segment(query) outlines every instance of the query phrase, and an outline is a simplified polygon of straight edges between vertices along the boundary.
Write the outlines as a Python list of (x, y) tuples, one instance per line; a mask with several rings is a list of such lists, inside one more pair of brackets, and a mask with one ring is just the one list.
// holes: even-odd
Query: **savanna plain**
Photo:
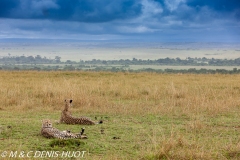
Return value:
[[(185, 160), (198, 159), (240, 159), (240, 75), (208, 74), (199, 75), (191, 74), (182, 74), (130, 73), (90, 72), (65, 72), (61, 71), (49, 72), (25, 71), (0, 71), (0, 153), (14, 151), (87, 151), (83, 159), (140, 159), (144, 160), (167, 159)], [(40, 132), (43, 119), (49, 119), (53, 122), (53, 126), (61, 130), (71, 130), (71, 132), (80, 132), (83, 126), (89, 139), (60, 140), (50, 139), (41, 136)], [(65, 99), (73, 99), (73, 105), (71, 109), (73, 116), (86, 116), (96, 121), (103, 119), (103, 124), (89, 126), (58, 124)], [(62, 157), (53, 157), (45, 159), (65, 159)], [(17, 157), (14, 159), (23, 159)]]

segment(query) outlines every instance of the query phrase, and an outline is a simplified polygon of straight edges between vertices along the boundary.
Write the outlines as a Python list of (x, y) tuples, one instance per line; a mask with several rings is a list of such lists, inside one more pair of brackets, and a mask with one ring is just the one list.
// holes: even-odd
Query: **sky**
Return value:
[(0, 0), (0, 39), (9, 38), (22, 38), (45, 39), (65, 39), (88, 40), (123, 40), (134, 41), (189, 42), (240, 42), (240, 0)]

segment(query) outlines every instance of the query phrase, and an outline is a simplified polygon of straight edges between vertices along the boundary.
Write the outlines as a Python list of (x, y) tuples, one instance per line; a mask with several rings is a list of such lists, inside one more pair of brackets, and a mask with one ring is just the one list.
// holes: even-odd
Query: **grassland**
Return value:
[[(240, 69), (240, 66), (176, 66), (160, 65), (129, 65), (129, 68), (133, 70), (146, 69), (146, 68), (157, 69), (157, 70), (160, 69), (164, 70), (167, 69), (181, 70), (185, 70), (193, 68), (197, 69), (195, 70), (205, 69), (209, 70), (210, 69), (214, 70), (218, 69), (233, 70), (233, 68), (235, 68)], [(116, 67), (118, 67), (117, 65)]]
[[(240, 75), (185, 75), (142, 73), (119, 73), (97, 72), (46, 72), (28, 71), (20, 72), (0, 71), (0, 95), (1, 99), (0, 110), (0, 160), (3, 152), (18, 151), (88, 151), (84, 159), (183, 159), (240, 159)], [(104, 124), (91, 126), (85, 126), (88, 140), (59, 141), (45, 138), (40, 135), (41, 123), (42, 119), (58, 120), (66, 98), (72, 98), (74, 105), (71, 112), (76, 116), (88, 116), (94, 120), (104, 119)], [(54, 124), (56, 128), (63, 130), (68, 129), (74, 132), (79, 132), (83, 126), (76, 125)], [(57, 159), (62, 157), (50, 158)]]

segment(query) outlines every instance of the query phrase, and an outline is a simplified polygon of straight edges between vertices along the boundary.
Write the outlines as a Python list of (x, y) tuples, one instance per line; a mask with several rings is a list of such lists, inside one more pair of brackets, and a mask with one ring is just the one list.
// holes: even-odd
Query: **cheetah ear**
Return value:
[(72, 103), (72, 100), (70, 100), (70, 103)]

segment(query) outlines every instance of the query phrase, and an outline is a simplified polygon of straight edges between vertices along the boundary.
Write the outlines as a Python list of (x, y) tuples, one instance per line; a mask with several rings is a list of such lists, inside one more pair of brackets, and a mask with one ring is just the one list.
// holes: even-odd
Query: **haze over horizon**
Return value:
[(240, 0), (147, 0), (73, 0), (69, 1), (63, 0), (0, 0), (0, 39), (61, 39), (66, 40), (70, 39), (75, 40), (102, 40), (111, 41), (115, 40), (132, 41), (146, 41), (177, 42), (240, 42)]

